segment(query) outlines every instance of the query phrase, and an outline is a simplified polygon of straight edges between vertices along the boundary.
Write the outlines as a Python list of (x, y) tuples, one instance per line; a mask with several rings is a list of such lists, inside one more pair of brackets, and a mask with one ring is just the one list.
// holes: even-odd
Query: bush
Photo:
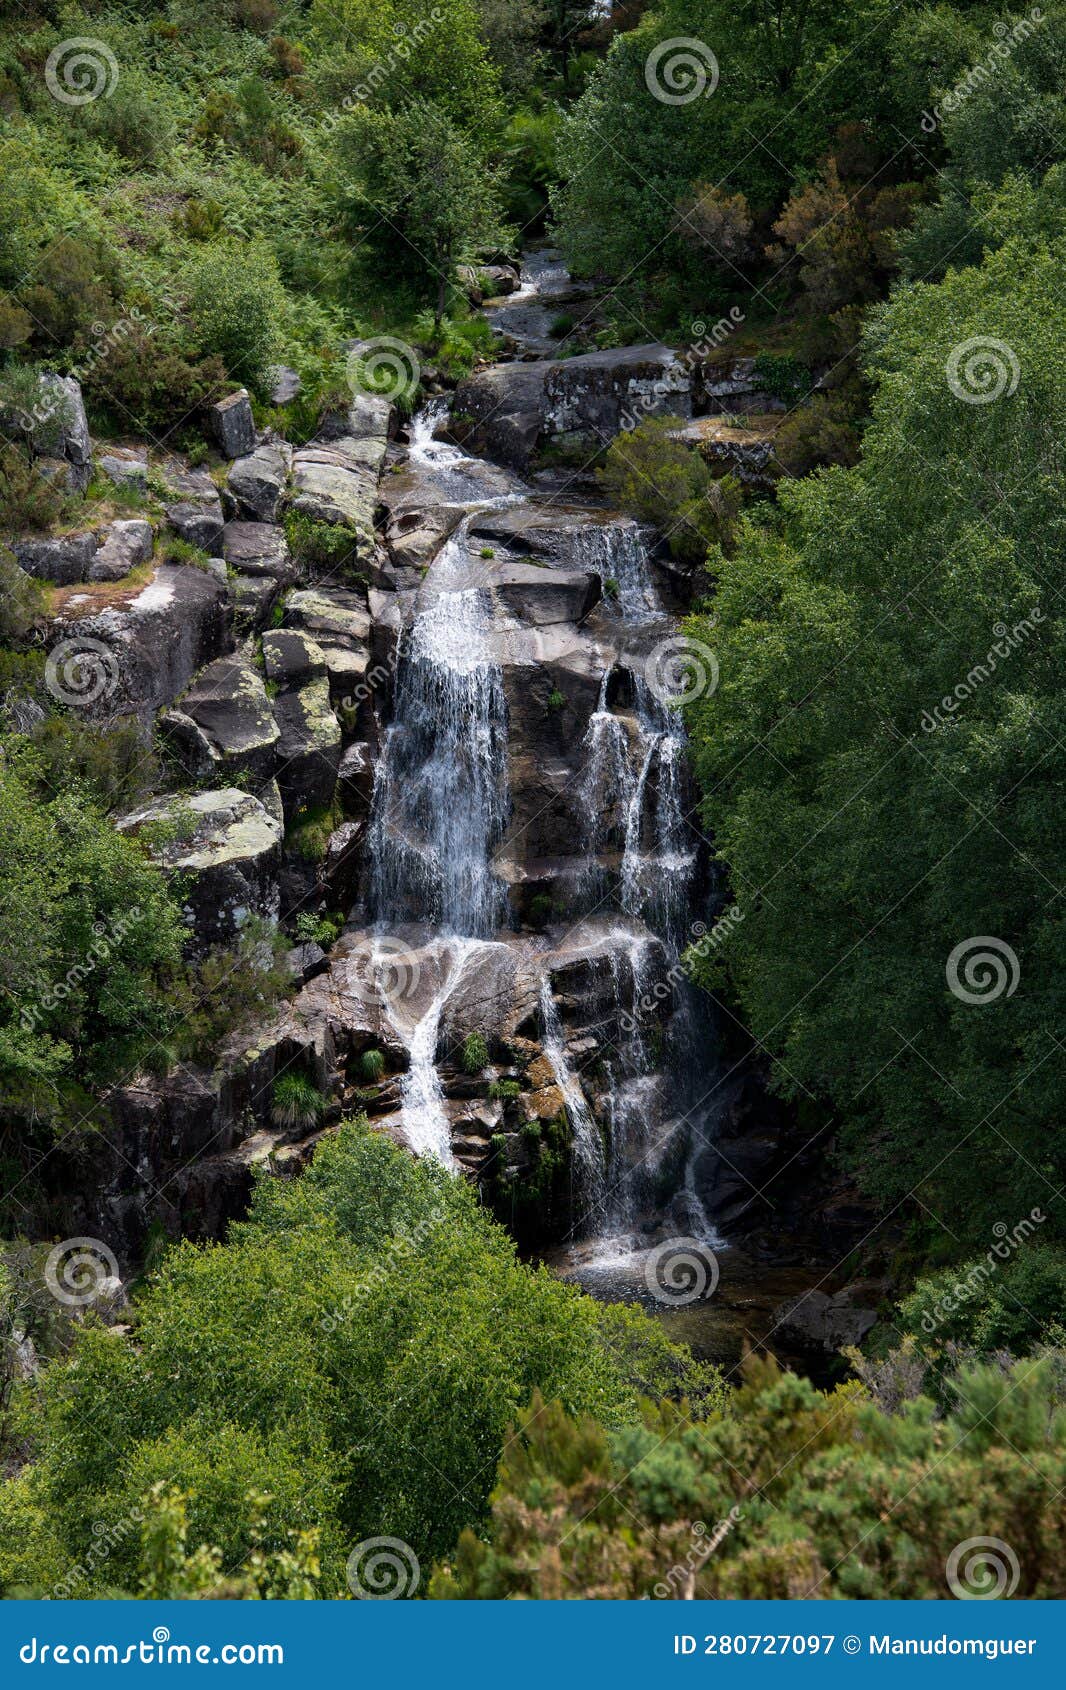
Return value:
[(274, 1125), (287, 1130), (309, 1131), (318, 1124), (328, 1101), (308, 1078), (298, 1073), (286, 1073), (275, 1081), (272, 1090), (271, 1119)]
[[(1057, 1499), (1066, 1480), (1066, 1420), (1059, 1392), (1064, 1353), (1009, 1368), (972, 1367), (954, 1378), (956, 1409), (942, 1421), (932, 1400), (920, 1398), (887, 1415), (854, 1382), (826, 1395), (767, 1360), (749, 1359), (730, 1407), (699, 1423), (671, 1408), (647, 1405), (644, 1424), (612, 1431), (537, 1398), (501, 1461), (489, 1530), (462, 1534), (457, 1550), (434, 1573), (429, 1594), (439, 1599), (949, 1599), (955, 1594), (1055, 1598), (1066, 1596), (1063, 1559), (1045, 1551), (1061, 1530)], [(978, 1530), (1003, 1541), (1003, 1582), (994, 1592), (968, 1580), (966, 1560), (952, 1554)]]
[[(137, 1585), (143, 1558), (136, 1534), (114, 1533), (112, 1556), (101, 1566), (87, 1554), (94, 1521), (121, 1522), (162, 1479), (188, 1496), (188, 1546), (219, 1545), (227, 1567), (243, 1565), (257, 1541), (271, 1553), (291, 1547), (290, 1532), (319, 1528), (322, 1596), (347, 1595), (345, 1562), (353, 1545), (386, 1531), (411, 1546), (426, 1570), (466, 1526), (482, 1523), (501, 1446), (521, 1405), (538, 1388), (580, 1413), (594, 1409), (611, 1427), (636, 1420), (641, 1393), (688, 1392), (695, 1401), (720, 1393), (716, 1375), (670, 1344), (653, 1321), (634, 1310), (604, 1307), (517, 1259), (513, 1243), (480, 1206), (475, 1192), (431, 1162), (418, 1163), (361, 1124), (349, 1124), (321, 1147), (300, 1181), (258, 1180), (248, 1221), (233, 1225), (226, 1245), (177, 1245), (137, 1298), (135, 1346), (87, 1323), (76, 1330), (72, 1355), (32, 1386), (31, 1465), (14, 1484), (0, 1481), (0, 1556), (7, 1588), (30, 1581), (58, 1546), (56, 1578), (80, 1562), (91, 1569), (88, 1595)], [(265, 1492), (257, 1531), (245, 1503), (252, 1488)]]
[(285, 299), (275, 258), (265, 247), (251, 243), (224, 242), (210, 246), (190, 264), (188, 275), (189, 307), (203, 353), (218, 355), (230, 376), (266, 398), (269, 388), (269, 370), (281, 349), (280, 321)]
[(385, 1059), (383, 1053), (377, 1049), (368, 1049), (362, 1053), (359, 1059), (359, 1069), (363, 1078), (375, 1084), (380, 1082), (385, 1070)]
[(474, 1075), (483, 1071), (490, 1059), (486, 1041), (480, 1032), (472, 1032), (466, 1038), (463, 1044), (461, 1054), (461, 1066), (467, 1074)]

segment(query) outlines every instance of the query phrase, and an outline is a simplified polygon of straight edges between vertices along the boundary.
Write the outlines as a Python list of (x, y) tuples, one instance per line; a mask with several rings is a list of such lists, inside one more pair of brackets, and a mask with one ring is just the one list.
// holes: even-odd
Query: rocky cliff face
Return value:
[[(344, 928), (333, 947), (293, 946), (294, 993), (271, 1025), (234, 1037), (214, 1072), (136, 1078), (109, 1098), (111, 1126), (49, 1160), (48, 1195), (73, 1224), (135, 1257), (153, 1220), (172, 1233), (215, 1236), (246, 1201), (252, 1167), (298, 1168), (344, 1111), (364, 1110), (377, 1128), (475, 1179), (525, 1239), (715, 1231), (716, 1215), (741, 1231), (766, 1217), (752, 1197), (788, 1156), (780, 1111), (751, 1131), (751, 1081), (729, 1074), (712, 1014), (689, 988), (678, 957), (706, 932), (716, 895), (688, 784), (683, 729), (666, 680), (681, 644), (668, 581), (638, 525), (607, 510), (540, 492), (520, 474), (543, 438), (609, 439), (632, 407), (690, 415), (707, 404), (707, 374), (655, 345), (573, 359), (502, 362), (427, 407), (402, 431), (387, 402), (361, 394), (305, 448), (255, 431), (244, 395), (221, 406), (213, 426), (225, 463), (214, 473), (126, 448), (100, 454), (98, 469), (163, 489), (140, 532), (18, 538), (22, 566), (53, 580), (53, 649), (91, 654), (104, 681), (80, 706), (98, 715), (124, 713), (161, 737), (182, 790), (164, 792), (117, 822), (143, 838), (180, 883), (192, 949), (231, 940), (251, 915), (270, 921), (338, 911)], [(329, 1102), (313, 1131), (277, 1123), (273, 1084), (286, 1071), (305, 1074)], [(326, 561), (289, 543), (302, 523), (325, 524), (345, 542)], [(208, 568), (162, 561), (152, 542), (169, 533), (210, 551)], [(460, 431), (495, 463), (453, 444)], [(541, 309), (519, 289), (518, 312)]]

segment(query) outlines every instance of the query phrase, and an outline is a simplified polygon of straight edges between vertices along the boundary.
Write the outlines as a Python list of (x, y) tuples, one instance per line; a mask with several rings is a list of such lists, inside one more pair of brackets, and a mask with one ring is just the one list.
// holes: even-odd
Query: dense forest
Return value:
[[(0, 15), (0, 1585), (5, 1597), (498, 1598), (1066, 1596), (1066, 1059), (1058, 1023), (1066, 720), (1056, 678), (1066, 520), (1066, 8), (886, 0), (23, 0)], [(675, 1313), (713, 1321), (742, 1259), (749, 1277), (793, 1276), (728, 1355)], [(557, 1253), (628, 1235), (640, 1291), (620, 1297)]]

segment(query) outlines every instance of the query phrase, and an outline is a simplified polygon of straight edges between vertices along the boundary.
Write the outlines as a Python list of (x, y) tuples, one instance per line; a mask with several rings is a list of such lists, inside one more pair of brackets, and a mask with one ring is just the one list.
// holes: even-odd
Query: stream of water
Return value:
[[(539, 987), (540, 1042), (565, 1103), (572, 1141), (577, 1261), (597, 1271), (607, 1261), (639, 1265), (653, 1214), (659, 1212), (660, 1237), (681, 1212), (687, 1229), (716, 1247), (720, 1243), (702, 1211), (693, 1172), (692, 1140), (709, 1127), (706, 1112), (693, 1123), (684, 1109), (706, 1078), (706, 1053), (693, 1048), (708, 1033), (677, 963), (691, 925), (698, 864), (695, 839), (686, 821), (686, 748), (682, 719), (650, 690), (636, 661), (608, 662), (584, 737), (573, 803), (587, 866), (577, 885), (574, 920), (593, 915), (607, 924), (595, 1006), (585, 1037), (577, 1039), (557, 1000), (548, 950)], [(428, 404), (411, 422), (409, 463), (431, 474), (440, 498), (465, 512), (429, 565), (403, 642), (393, 713), (378, 762), (368, 836), (370, 917), (379, 933), (413, 921), (431, 927), (436, 984), (403, 1036), (410, 1056), (401, 1094), (402, 1126), (412, 1147), (452, 1166), (447, 1105), (437, 1065), (445, 1007), (478, 948), (515, 925), (494, 859), (510, 819), (508, 705), (497, 649), (492, 564), (474, 553), (469, 531), (475, 517), (523, 498), (521, 493), (486, 499), (478, 460), (436, 436), (447, 415), (446, 400)], [(620, 652), (638, 634), (673, 628), (658, 599), (646, 538), (634, 522), (601, 523), (576, 537), (613, 588), (606, 608)], [(526, 263), (520, 292), (487, 308), (496, 327), (534, 356), (550, 349), (547, 327), (553, 307), (574, 288), (556, 254), (539, 254)], [(673, 1003), (668, 1024), (655, 1035), (640, 1008), (663, 972), (670, 972)], [(598, 1053), (594, 1077), (570, 1051), (593, 1047)], [(674, 1180), (676, 1203), (661, 1188), (667, 1174)]]

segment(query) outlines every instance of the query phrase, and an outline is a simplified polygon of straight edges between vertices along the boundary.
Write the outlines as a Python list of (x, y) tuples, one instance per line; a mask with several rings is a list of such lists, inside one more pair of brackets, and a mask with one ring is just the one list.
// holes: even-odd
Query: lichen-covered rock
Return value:
[(354, 533), (356, 555), (361, 559), (372, 554), (375, 542), (374, 519), (377, 502), (377, 483), (384, 457), (386, 443), (383, 436), (374, 435), (361, 440), (346, 435), (330, 443), (314, 443), (295, 452), (293, 464), (291, 508), (318, 522), (346, 527)]
[(239, 638), (257, 633), (265, 627), (279, 593), (279, 583), (270, 576), (261, 576), (234, 571), (227, 576), (227, 589), (233, 609), (235, 632)]
[(272, 523), (276, 521), (285, 493), (293, 456), (292, 449), (285, 441), (266, 441), (249, 454), (234, 461), (227, 475), (227, 490), (236, 516), (253, 522)]
[(373, 689), (368, 677), (369, 657), (370, 614), (364, 596), (348, 589), (322, 587), (314, 589), (302, 589), (291, 593), (285, 605), (284, 625), (308, 634), (321, 651), (330, 682), (331, 697), (336, 704), (351, 712), (357, 712), (370, 701)]
[(148, 728), (156, 711), (172, 703), (196, 671), (225, 648), (230, 633), (225, 587), (215, 575), (190, 565), (158, 565), (147, 585), (117, 592), (114, 587), (89, 585), (57, 593), (50, 642), (51, 649), (86, 650), (98, 660), (98, 689), (76, 701), (88, 715), (134, 714)]
[(272, 772), (280, 733), (260, 674), (236, 655), (217, 659), (202, 670), (180, 700), (181, 713), (195, 723), (207, 741), (218, 773), (231, 775), (240, 769), (265, 780)]
[(267, 678), (286, 690), (298, 686), (309, 680), (326, 674), (326, 661), (321, 647), (307, 634), (298, 630), (282, 628), (271, 630), (262, 636), (262, 651)]
[(303, 807), (316, 807), (331, 803), (340, 759), (341, 737), (339, 724), (331, 706), (328, 680), (323, 676), (311, 680), (295, 690), (279, 694), (273, 704), (280, 736), (277, 743), (278, 779), (288, 817)]
[(240, 389), (209, 408), (207, 414), (208, 427), (223, 456), (232, 459), (240, 458), (252, 452), (255, 446), (255, 429), (250, 400), (247, 390)]
[(90, 531), (55, 536), (40, 536), (32, 535), (14, 539), (11, 548), (19, 565), (30, 576), (62, 586), (88, 581), (98, 546), (96, 534)]
[(268, 523), (245, 521), (231, 521), (225, 525), (222, 539), (223, 555), (228, 565), (244, 574), (269, 576), (279, 583), (287, 583), (295, 578), (295, 570), (284, 532), (281, 528)]
[(96, 581), (115, 581), (123, 579), (151, 557), (154, 544), (154, 531), (151, 523), (142, 519), (119, 520), (111, 524), (91, 564), (90, 579)]
[[(230, 942), (250, 915), (276, 920), (279, 906), (278, 876), (283, 828), (256, 797), (233, 788), (218, 790), (159, 798), (123, 817), (116, 824), (121, 832), (137, 835), (149, 829), (146, 839), (150, 853), (171, 873), (181, 877), (184, 890), (183, 914), (198, 947)], [(153, 834), (152, 825), (161, 828), (161, 834)]]
[(114, 446), (99, 455), (96, 461), (99, 472), (117, 488), (144, 494), (147, 489), (148, 463), (147, 451), (143, 446), (125, 447)]

